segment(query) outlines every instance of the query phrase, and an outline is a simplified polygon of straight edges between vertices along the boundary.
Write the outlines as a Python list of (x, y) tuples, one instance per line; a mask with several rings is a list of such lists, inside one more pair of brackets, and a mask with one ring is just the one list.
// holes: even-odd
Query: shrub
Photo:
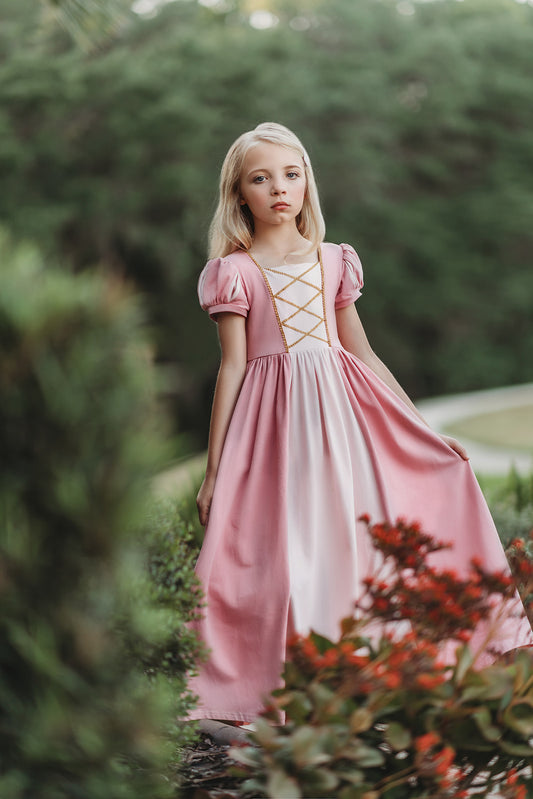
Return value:
[(180, 494), (180, 499), (177, 508), (181, 518), (191, 532), (190, 545), (197, 555), (203, 542), (205, 532), (205, 528), (200, 524), (198, 514), (196, 503), (196, 498), (204, 475), (196, 477), (193, 481), (191, 486), (184, 493)]
[(508, 545), (511, 540), (519, 537), (527, 538), (533, 529), (533, 473), (527, 476), (521, 475), (513, 468), (503, 481), (499, 480), (495, 485), (486, 479), (482, 479), (481, 484), (485, 493), (497, 528), (504, 544)]
[(174, 704), (178, 722), (174, 730), (173, 741), (179, 748), (196, 739), (196, 726), (178, 721), (185, 718), (195, 699), (187, 689), (187, 675), (195, 670), (197, 662), (204, 655), (204, 649), (187, 623), (197, 617), (202, 600), (199, 584), (194, 572), (196, 549), (193, 544), (194, 532), (190, 523), (184, 520), (182, 513), (182, 501), (174, 498), (152, 500), (139, 534), (140, 540), (146, 548), (143, 571), (130, 581), (124, 595), (127, 599), (119, 623), (119, 630), (126, 653), (136, 661), (151, 681), (162, 678), (170, 684), (175, 699)]
[[(395, 526), (384, 524), (368, 527), (372, 543), (385, 559), (380, 574), (368, 579), (355, 616), (343, 620), (341, 637), (336, 643), (314, 633), (291, 640), (284, 675), (284, 687), (274, 692), (272, 700), (252, 736), (257, 746), (234, 749), (232, 754), (249, 776), (242, 789), (256, 796), (283, 798), (337, 797), (341, 799), (458, 799), (477, 793), (486, 797), (496, 787), (501, 797), (526, 799), (526, 784), (531, 785), (531, 773), (524, 777), (524, 767), (533, 765), (533, 686), (531, 654), (526, 649), (484, 668), (476, 668), (474, 652), (468, 642), (479, 621), (491, 622), (497, 605), (504, 609), (514, 592), (513, 581), (505, 574), (489, 574), (475, 561), (464, 579), (449, 571), (438, 571), (428, 564), (428, 555), (443, 548), (417, 527), (399, 520)], [(447, 643), (447, 662), (443, 662), (440, 647)], [(274, 726), (286, 714), (285, 726)], [(395, 634), (388, 628), (393, 621)]]
[(533, 627), (533, 530), (526, 541), (518, 538), (511, 541), (506, 553), (519, 592), (523, 600), (526, 612)]
[[(12, 799), (155, 799), (174, 793), (167, 767), (175, 748), (171, 727), (176, 713), (184, 711), (185, 698), (176, 695), (166, 678), (156, 677), (150, 682), (121, 646), (113, 628), (129, 597), (123, 586), (139, 584), (145, 555), (133, 532), (144, 512), (150, 479), (165, 455), (161, 434), (155, 427), (153, 384), (141, 308), (124, 286), (88, 275), (74, 277), (45, 263), (31, 244), (15, 245), (5, 233), (0, 233), (0, 636), (0, 796)], [(140, 602), (125, 620), (138, 652), (153, 645)]]

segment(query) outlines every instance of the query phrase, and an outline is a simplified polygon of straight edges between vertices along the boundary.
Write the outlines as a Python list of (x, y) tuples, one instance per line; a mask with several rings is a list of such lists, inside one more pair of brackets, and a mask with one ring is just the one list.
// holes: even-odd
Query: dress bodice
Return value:
[(322, 261), (320, 257), (317, 261), (270, 268), (263, 268), (253, 259), (262, 274), (270, 294), (282, 338), (287, 352), (322, 347), (327, 347), (331, 345), (325, 309), (324, 280)]
[(245, 251), (237, 251), (226, 257), (210, 260), (201, 274), (198, 289), (201, 304), (215, 321), (220, 312), (234, 312), (246, 317), (246, 327), (248, 360), (263, 356), (336, 346), (340, 346), (336, 326), (335, 309), (349, 305), (359, 296), (363, 281), (361, 265), (355, 251), (348, 245), (326, 244), (319, 246), (317, 261), (264, 268)]

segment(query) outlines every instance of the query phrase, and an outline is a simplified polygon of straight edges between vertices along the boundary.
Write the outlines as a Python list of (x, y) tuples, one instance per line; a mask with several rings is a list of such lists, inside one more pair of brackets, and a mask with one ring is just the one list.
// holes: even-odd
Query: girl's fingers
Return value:
[(210, 507), (210, 501), (206, 502), (199, 496), (196, 501), (198, 512), (199, 520), (202, 526), (206, 526), (208, 519)]
[(442, 435), (441, 437), (444, 442), (460, 455), (463, 460), (469, 460), (468, 454), (464, 446), (454, 438), (448, 436)]
[(200, 524), (205, 527), (205, 520), (206, 514), (204, 510), (204, 507), (199, 503), (197, 503), (198, 513)]
[(198, 495), (197, 502), (200, 515), (201, 525), (206, 526), (209, 519), (210, 511), (214, 490), (214, 480), (206, 477)]

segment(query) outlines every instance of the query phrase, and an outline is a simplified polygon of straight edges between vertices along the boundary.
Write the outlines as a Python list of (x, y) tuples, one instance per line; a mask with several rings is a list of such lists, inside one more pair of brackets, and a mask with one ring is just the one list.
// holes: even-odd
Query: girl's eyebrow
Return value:
[[(294, 169), (299, 169), (303, 168), (299, 165), (292, 164), (281, 167), (283, 170)], [(269, 172), (269, 169), (265, 168), (255, 168), (248, 173), (248, 176), (254, 173), (255, 172)]]

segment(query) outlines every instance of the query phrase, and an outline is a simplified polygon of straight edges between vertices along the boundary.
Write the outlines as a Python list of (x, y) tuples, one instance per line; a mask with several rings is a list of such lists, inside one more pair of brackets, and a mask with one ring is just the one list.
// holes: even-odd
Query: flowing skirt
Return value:
[[(428, 427), (365, 364), (339, 346), (265, 356), (250, 361), (225, 442), (204, 542), (196, 571), (204, 589), (206, 606), (196, 628), (210, 650), (209, 660), (190, 684), (200, 701), (190, 717), (252, 721), (263, 708), (266, 696), (279, 685), (288, 632), (307, 633), (310, 629), (336, 640), (340, 634), (339, 620), (352, 613), (364, 577), (373, 573), (377, 559), (360, 516), (367, 513), (373, 521), (418, 520), (425, 531), (454, 547), (432, 555), (432, 565), (464, 572), (475, 555), (490, 570), (509, 569), (499, 537), (469, 462), (465, 461)], [(491, 645), (502, 651), (533, 643), (531, 628), (524, 616), (497, 629)]]

